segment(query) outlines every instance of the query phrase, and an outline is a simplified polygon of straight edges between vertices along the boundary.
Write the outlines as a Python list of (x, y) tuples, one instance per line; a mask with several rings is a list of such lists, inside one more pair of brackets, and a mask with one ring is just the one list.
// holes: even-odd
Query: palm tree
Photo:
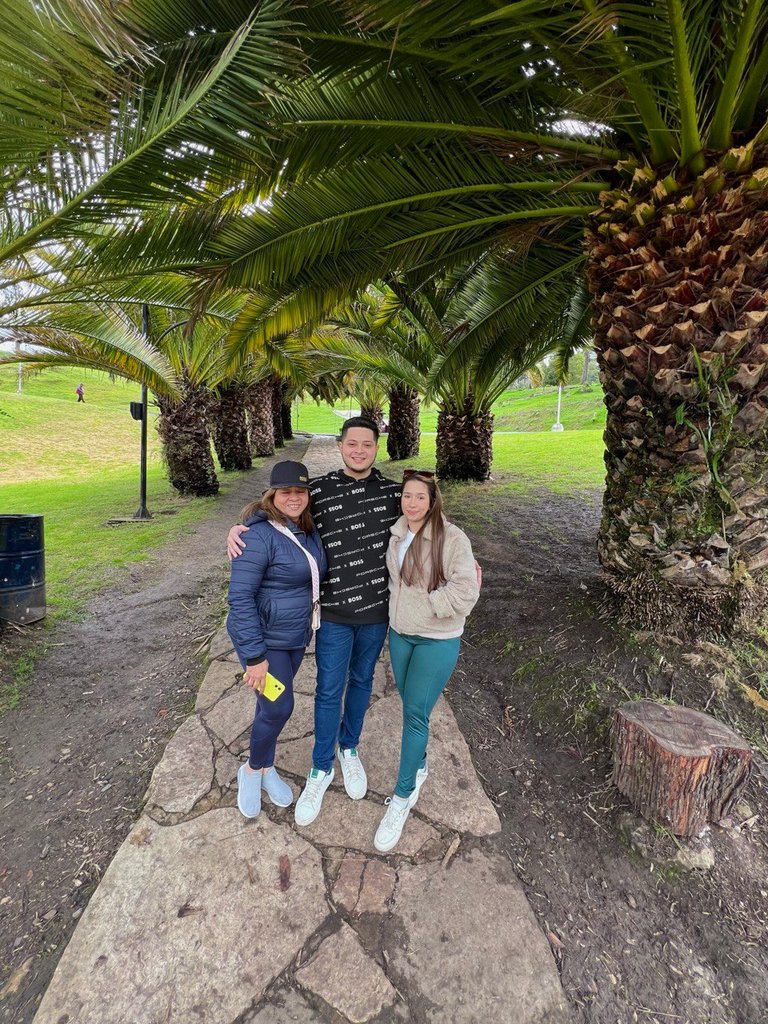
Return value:
[(240, 380), (231, 379), (218, 388), (209, 409), (212, 439), (220, 466), (225, 471), (250, 469), (252, 465), (252, 453), (247, 418), (249, 395), (247, 384)]
[[(766, 361), (762, 348), (768, 339), (766, 230), (768, 226), (768, 1), (727, 0), (694, 6), (678, 0), (651, 0), (643, 6), (619, 0), (556, 0), (547, 4), (413, 4), (408, 0), (369, 0), (362, 4), (310, 5), (302, 42), (317, 76), (301, 78), (273, 104), (284, 135), (276, 147), (273, 203), (222, 226), (213, 242), (217, 272), (239, 286), (264, 280), (293, 293), (293, 309), (326, 309), (372, 280), (408, 267), (425, 277), (533, 237), (545, 241), (554, 228), (572, 237), (559, 251), (562, 265), (581, 266), (593, 297), (595, 348), (606, 393), (606, 488), (598, 551), (610, 585), (623, 601), (630, 622), (667, 629), (727, 630), (765, 607), (768, 534), (758, 513), (768, 492)], [(546, 280), (530, 278), (507, 295), (513, 304)], [(287, 315), (285, 306), (260, 322), (265, 333)], [(243, 334), (257, 322), (246, 308), (238, 330)]]
[[(233, 380), (233, 372), (228, 370), (222, 343), (231, 309), (229, 298), (192, 320), (184, 281), (162, 281), (165, 297), (175, 296), (178, 302), (172, 307), (151, 306), (148, 338), (140, 334), (141, 311), (146, 295), (139, 280), (122, 293), (119, 301), (91, 303), (82, 300), (48, 304), (46, 292), (37, 295), (38, 307), (28, 302), (23, 309), (0, 310), (0, 320), (13, 338), (24, 342), (24, 352), (4, 354), (0, 362), (7, 363), (19, 361), (39, 365), (70, 365), (101, 369), (145, 384), (153, 391), (159, 411), (158, 428), (171, 484), (182, 493), (201, 497), (217, 493), (219, 486), (213, 462), (209, 426), (216, 403), (216, 391), (225, 392)], [(232, 451), (234, 439), (226, 440), (219, 424), (219, 437), (227, 450)]]

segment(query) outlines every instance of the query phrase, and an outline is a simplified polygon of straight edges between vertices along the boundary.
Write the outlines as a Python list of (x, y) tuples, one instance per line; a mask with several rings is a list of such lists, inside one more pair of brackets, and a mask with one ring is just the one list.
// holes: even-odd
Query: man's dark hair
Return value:
[(343, 440), (348, 430), (356, 427), (370, 429), (373, 433), (377, 442), (379, 438), (379, 429), (376, 423), (367, 417), (359, 416), (346, 419), (341, 429), (340, 439)]

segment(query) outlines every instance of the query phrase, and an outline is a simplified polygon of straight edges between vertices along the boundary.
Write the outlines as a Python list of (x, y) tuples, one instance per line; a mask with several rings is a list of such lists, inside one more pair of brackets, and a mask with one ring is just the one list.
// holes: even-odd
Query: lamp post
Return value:
[[(147, 405), (148, 393), (146, 384), (142, 384), (141, 395), (141, 413), (140, 420), (141, 424), (140, 441), (140, 498), (139, 507), (133, 518), (137, 520), (145, 520), (153, 518), (147, 508), (147, 426), (148, 412)], [(142, 306), (142, 334), (146, 341), (149, 335), (149, 307), (145, 302)]]
[(557, 414), (555, 423), (550, 430), (553, 432), (561, 432), (565, 429), (560, 420), (562, 389), (562, 384), (558, 384), (558, 389)]

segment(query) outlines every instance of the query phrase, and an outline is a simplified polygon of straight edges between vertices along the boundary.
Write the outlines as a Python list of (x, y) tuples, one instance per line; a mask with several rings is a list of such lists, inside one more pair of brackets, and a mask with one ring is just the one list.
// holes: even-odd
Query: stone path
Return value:
[[(35, 1019), (35, 1024), (344, 1024), (407, 1024), (471, 1024), (493, 1020), (506, 1024), (564, 1024), (567, 1018), (558, 975), (547, 943), (507, 859), (496, 850), (491, 837), (499, 830), (499, 820), (475, 773), (468, 747), (444, 698), (435, 709), (430, 747), (430, 775), (397, 849), (385, 858), (375, 852), (371, 840), (396, 777), (401, 708), (386, 658), (379, 663), (361, 747), (370, 780), (365, 800), (350, 802), (339, 779), (327, 793), (320, 816), (309, 828), (296, 829), (292, 811), (266, 805), (256, 822), (246, 822), (235, 808), (236, 772), (247, 748), (254, 696), (239, 683), (240, 669), (223, 626), (210, 645), (208, 667), (193, 713), (172, 738), (152, 778), (143, 813), (106, 872), (65, 951)], [(313, 723), (314, 657), (310, 648), (297, 677), (296, 709), (279, 743), (277, 763), (297, 795), (310, 762)], [(338, 465), (335, 443), (316, 438), (306, 456), (310, 471), (318, 474)]]

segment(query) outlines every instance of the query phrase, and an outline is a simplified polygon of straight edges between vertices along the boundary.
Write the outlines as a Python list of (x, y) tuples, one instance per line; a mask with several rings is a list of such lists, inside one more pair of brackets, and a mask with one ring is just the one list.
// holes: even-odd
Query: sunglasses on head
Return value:
[(403, 482), (417, 476), (424, 477), (428, 479), (434, 479), (435, 475), (434, 471), (422, 469), (405, 469), (403, 472)]

